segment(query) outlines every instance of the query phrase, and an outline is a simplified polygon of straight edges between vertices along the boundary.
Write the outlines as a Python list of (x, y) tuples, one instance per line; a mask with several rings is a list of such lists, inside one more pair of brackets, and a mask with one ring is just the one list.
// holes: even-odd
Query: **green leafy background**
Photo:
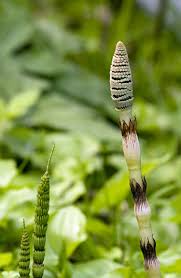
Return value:
[[(107, 0), (70, 1), (42, 0), (32, 1), (24, 0), (0, 1), (0, 192), (0, 277), (17, 278), (18, 252), (22, 227), (22, 219), (25, 218), (28, 230), (32, 235), (37, 186), (45, 167), (53, 142), (56, 146), (51, 168), (51, 190), (50, 215), (46, 246), (45, 278), (98, 278), (144, 277), (143, 260), (139, 247), (138, 229), (133, 210), (133, 204), (129, 188), (127, 171), (121, 148), (121, 137), (117, 122), (118, 118), (111, 101), (109, 89), (109, 69), (115, 45), (118, 40), (124, 41), (127, 47), (133, 74), (135, 99), (134, 112), (137, 118), (139, 138), (141, 143), (143, 172), (148, 179), (148, 196), (152, 210), (152, 223), (157, 245), (157, 252), (160, 260), (162, 273), (167, 278), (181, 277), (181, 161), (180, 154), (181, 132), (181, 105), (180, 84), (181, 69), (179, 12), (167, 1), (162, 1), (158, 14), (151, 14), (134, 0), (111, 1)], [(174, 18), (174, 22), (170, 22), (168, 18)]]

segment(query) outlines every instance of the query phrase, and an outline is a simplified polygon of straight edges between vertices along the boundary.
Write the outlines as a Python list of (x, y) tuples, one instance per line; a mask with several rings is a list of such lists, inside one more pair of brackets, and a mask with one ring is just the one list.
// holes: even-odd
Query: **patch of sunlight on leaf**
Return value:
[[(45, 248), (46, 252), (45, 261), (45, 266), (48, 266), (48, 268), (56, 268), (56, 267), (58, 263), (59, 255), (60, 255), (59, 253), (57, 254), (51, 247), (49, 242), (49, 238), (46, 239), (46, 244)], [(61, 240), (59, 243), (59, 247), (61, 244)], [(61, 252), (61, 247), (60, 249), (60, 254)]]
[(2, 274), (2, 278), (19, 278), (19, 273), (15, 271), (3, 271)]
[(180, 175), (181, 169), (181, 160), (180, 158), (176, 158), (171, 160), (166, 163), (163, 163), (163, 165), (160, 165), (158, 168), (154, 170), (153, 174), (151, 176), (151, 180), (153, 184), (164, 184), (176, 182), (179, 184)]
[(170, 273), (174, 273), (178, 274), (178, 272), (181, 276), (181, 260), (179, 257), (179, 259), (175, 261), (176, 262), (167, 266), (163, 266), (162, 269), (165, 271), (163, 272)]
[(94, 157), (87, 159), (83, 160), (75, 158), (70, 156), (56, 164), (53, 171), (53, 175), (56, 180), (59, 180), (74, 183), (78, 181), (83, 181), (85, 177), (89, 174), (90, 174), (95, 170), (100, 170), (102, 165), (101, 161), (99, 157)]
[(143, 175), (149, 174), (150, 173), (159, 166), (168, 161), (170, 157), (168, 153), (168, 155), (166, 154), (165, 156), (159, 157), (156, 158), (149, 161), (143, 161), (142, 165), (142, 169)]
[(0, 268), (6, 267), (7, 266), (11, 264), (13, 256), (12, 253), (8, 252), (4, 253), (0, 253)]
[(47, 147), (51, 145), (50, 144), (54, 143), (56, 147), (56, 156), (58, 160), (63, 159), (63, 158), (71, 155), (82, 159), (83, 161), (84, 157), (86, 159), (95, 155), (100, 151), (100, 143), (96, 140), (85, 135), (78, 136), (78, 135), (62, 133), (52, 133), (47, 135), (45, 139)]
[(34, 188), (36, 187), (40, 180), (40, 176), (36, 173), (32, 172), (29, 173), (23, 174), (19, 174), (14, 178), (13, 179), (11, 182), (11, 188), (15, 189), (18, 188), (16, 189), (24, 188), (26, 185), (26, 189), (27, 187)]
[(36, 103), (40, 95), (40, 90), (36, 90), (35, 89), (31, 90), (28, 90), (24, 92), (18, 94), (10, 100), (7, 110), (7, 117), (11, 119), (16, 118), (22, 116), (27, 112), (30, 107)]
[[(27, 189), (22, 189), (18, 190), (10, 190), (4, 193), (0, 198), (0, 219), (2, 219), (5, 217), (21, 217), (25, 217), (26, 211), (27, 210), (28, 212), (29, 208), (31, 213), (32, 211), (32, 207), (28, 206), (28, 203), (31, 204), (29, 203), (34, 204), (33, 203), (36, 198), (36, 194), (33, 190)], [(27, 205), (24, 207), (25, 203)]]
[(16, 165), (15, 161), (11, 160), (0, 160), (0, 187), (5, 187), (9, 185), (10, 181), (14, 178), (17, 173)]
[[(154, 223), (157, 225), (157, 229), (159, 232), (160, 234), (161, 230), (163, 234), (163, 232), (167, 235), (161, 240), (166, 244), (172, 246), (173, 244), (179, 240), (180, 235), (180, 231), (179, 227), (173, 220), (173, 219), (175, 215), (176, 214), (174, 209), (169, 201), (168, 199), (164, 206), (163, 205), (161, 209), (160, 207), (159, 216), (160, 219), (158, 223)], [(158, 204), (160, 204), (160, 200), (158, 198)], [(155, 204), (156, 203), (154, 199), (153, 204)]]
[(180, 278), (180, 274), (176, 275), (178, 274), (164, 274), (164, 278)]
[(86, 239), (86, 218), (84, 214), (77, 207), (73, 206), (69, 206), (62, 209), (56, 213), (52, 216), (49, 222), (48, 230), (47, 235), (48, 233), (48, 239), (51, 247), (58, 255), (60, 251), (60, 242), (64, 239), (66, 247), (66, 252), (67, 256), (70, 256), (75, 249), (80, 243)]
[(102, 248), (100, 247), (102, 249), (103, 253), (103, 257), (107, 259), (114, 260), (115, 260), (119, 261), (121, 258), (123, 254), (121, 249), (118, 247), (112, 247), (111, 249), (107, 250), (103, 247)]
[(161, 269), (163, 269), (165, 273), (170, 273), (181, 274), (181, 250), (180, 245), (173, 247), (162, 253), (159, 256), (160, 261), (161, 265)]
[(77, 200), (80, 196), (84, 195), (86, 191), (84, 183), (80, 181), (74, 183), (73, 184), (69, 182), (62, 182), (52, 185), (50, 195), (51, 193), (51, 207), (52, 211), (56, 211), (58, 207), (67, 205), (72, 203)]
[[(125, 168), (125, 159), (122, 153), (120, 152), (121, 153), (111, 154), (109, 155), (107, 159), (107, 160), (109, 164), (110, 165), (119, 170), (123, 168)], [(120, 149), (120, 145), (119, 143), (119, 147)]]
[(137, 121), (139, 125), (139, 129), (141, 130), (152, 131), (156, 129), (167, 130), (172, 126), (172, 119), (169, 113), (167, 113), (161, 110), (158, 110), (155, 106), (150, 103), (146, 103), (146, 102), (141, 100), (137, 100), (135, 104), (135, 114), (137, 118)]
[[(61, 276), (57, 276), (56, 273), (56, 268), (52, 269), (47, 268), (46, 270), (46, 266), (47, 267), (45, 264), (45, 270), (44, 271), (43, 278), (58, 278), (56, 277), (61, 278), (65, 278)], [(58, 273), (58, 270), (57, 271)]]
[(98, 278), (108, 277), (113, 278), (110, 276), (104, 276), (107, 275), (111, 275), (111, 273), (119, 269), (120, 267), (121, 266), (117, 263), (113, 262), (110, 260), (102, 259), (98, 259), (100, 260), (96, 260), (85, 263), (81, 263), (74, 266), (73, 275), (73, 277), (71, 278), (91, 278), (100, 277)]

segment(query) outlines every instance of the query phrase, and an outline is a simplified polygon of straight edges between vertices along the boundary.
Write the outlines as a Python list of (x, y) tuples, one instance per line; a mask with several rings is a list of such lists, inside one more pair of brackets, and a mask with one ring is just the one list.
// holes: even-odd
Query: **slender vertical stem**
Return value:
[(33, 262), (32, 269), (33, 277), (36, 278), (41, 278), (43, 277), (44, 269), (45, 247), (46, 239), (46, 233), (48, 224), (49, 214), (50, 187), (49, 176), (49, 168), (52, 156), (54, 151), (55, 146), (54, 144), (47, 164), (46, 170), (44, 174), (41, 178), (41, 182), (38, 188), (37, 199), (35, 214), (34, 225), (33, 246)]
[(21, 246), (19, 264), (19, 274), (21, 278), (29, 278), (30, 276), (30, 244), (29, 235), (27, 231), (25, 226), (25, 222), (23, 218), (23, 231), (21, 239)]
[(141, 169), (141, 155), (139, 142), (136, 130), (136, 121), (132, 114), (133, 94), (131, 70), (130, 69), (128, 57), (126, 49), (122, 42), (118, 42), (115, 51), (112, 61), (110, 73), (110, 81), (111, 95), (117, 111), (119, 111), (120, 127), (122, 135), (122, 143), (124, 156), (126, 161), (129, 173), (130, 185), (131, 190), (134, 202), (134, 210), (140, 233), (140, 247), (144, 257), (144, 264), (149, 278), (160, 278), (160, 269), (159, 262), (156, 255), (156, 243), (153, 237), (150, 218), (151, 216), (151, 210), (146, 195), (147, 184), (145, 177), (142, 176)]

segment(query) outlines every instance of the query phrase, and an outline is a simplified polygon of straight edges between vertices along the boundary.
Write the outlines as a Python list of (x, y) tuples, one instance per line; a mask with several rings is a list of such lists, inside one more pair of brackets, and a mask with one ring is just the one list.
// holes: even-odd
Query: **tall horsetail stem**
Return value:
[(24, 219), (23, 222), (23, 230), (21, 240), (20, 251), (19, 268), (19, 274), (21, 278), (29, 278), (30, 276), (30, 244), (29, 235), (26, 229)]
[(141, 155), (139, 142), (136, 130), (136, 121), (132, 114), (133, 96), (132, 79), (128, 56), (125, 46), (122, 42), (118, 42), (114, 53), (110, 70), (110, 84), (111, 96), (114, 102), (116, 110), (119, 112), (120, 126), (122, 137), (123, 152), (127, 165), (129, 173), (130, 185), (131, 190), (134, 202), (134, 211), (138, 223), (140, 234), (140, 247), (144, 257), (144, 265), (149, 278), (161, 278), (159, 262), (156, 255), (156, 243), (153, 237), (150, 219), (151, 215), (151, 210), (148, 202), (146, 196), (147, 183), (145, 177), (142, 176), (141, 169)]
[(34, 244), (33, 257), (33, 262), (32, 269), (33, 277), (35, 278), (39, 278), (43, 277), (44, 269), (45, 248), (46, 237), (46, 233), (48, 224), (49, 213), (48, 215), (49, 209), (49, 186), (50, 188), (49, 179), (49, 167), (54, 149), (55, 145), (53, 147), (48, 161), (46, 170), (44, 174), (41, 178), (41, 182), (38, 188), (37, 199), (37, 201), (35, 213), (34, 225), (33, 246)]

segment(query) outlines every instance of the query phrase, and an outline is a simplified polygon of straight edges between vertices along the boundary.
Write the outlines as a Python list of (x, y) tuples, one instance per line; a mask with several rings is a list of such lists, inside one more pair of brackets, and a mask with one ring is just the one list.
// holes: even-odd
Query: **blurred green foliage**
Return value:
[(75, 1), (41, 0), (34, 1), (22, 0), (7, 0), (0, 3), (0, 166), (0, 276), (10, 278), (17, 277), (18, 251), (22, 226), (22, 218), (25, 218), (29, 231), (32, 232), (37, 185), (45, 167), (49, 152), (53, 142), (57, 145), (52, 165), (50, 217), (47, 241), (46, 271), (44, 277), (57, 278), (93, 278), (144, 277), (143, 261), (139, 248), (138, 230), (133, 211), (133, 203), (130, 196), (127, 171), (121, 151), (121, 139), (117, 123), (117, 116), (110, 98), (109, 85), (109, 68), (116, 41), (123, 40), (127, 46), (133, 73), (135, 97), (134, 109), (138, 124), (138, 130), (141, 142), (143, 170), (148, 179), (148, 197), (151, 204), (153, 228), (157, 242), (157, 248), (164, 277), (176, 278), (181, 276), (181, 186), (180, 182), (181, 164), (180, 152), (181, 132), (181, 102), (180, 87), (181, 65), (179, 27), (178, 21), (171, 27), (159, 16), (165, 12), (151, 15), (133, 0), (111, 1), (107, 0), (91, 1), (79, 0)]

